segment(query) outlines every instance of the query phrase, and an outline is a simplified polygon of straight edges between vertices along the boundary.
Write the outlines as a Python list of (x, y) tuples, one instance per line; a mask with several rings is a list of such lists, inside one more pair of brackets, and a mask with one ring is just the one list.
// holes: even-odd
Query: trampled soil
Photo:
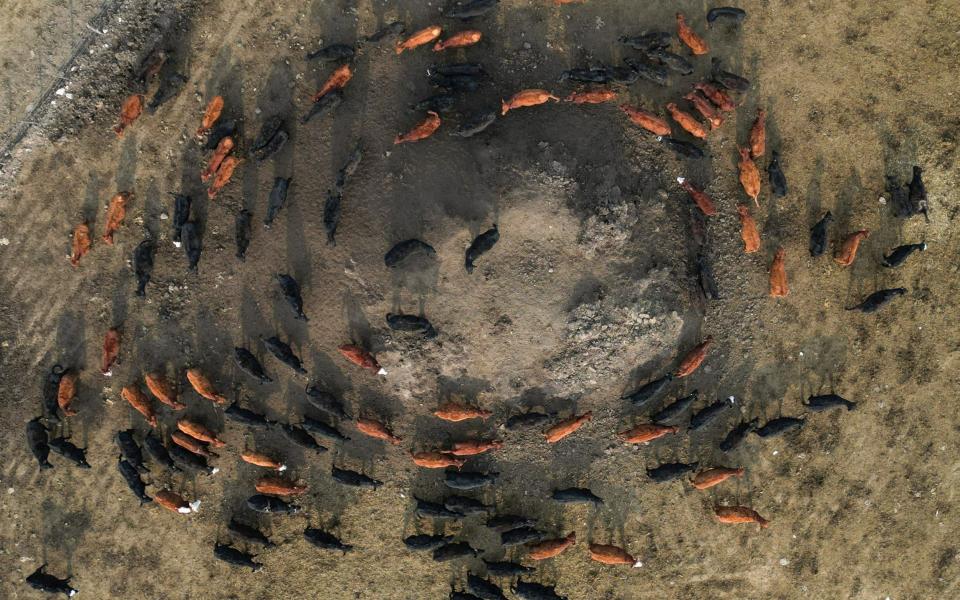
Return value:
[[(7, 135), (0, 203), (0, 404), (4, 462), (0, 477), (0, 597), (36, 598), (22, 580), (44, 561), (89, 598), (276, 598), (441, 599), (483, 565), (477, 560), (438, 564), (403, 547), (406, 535), (443, 530), (469, 541), (491, 561), (505, 555), (476, 516), (457, 526), (414, 518), (412, 497), (443, 499), (442, 473), (416, 469), (405, 453), (472, 437), (501, 438), (506, 447), (468, 466), (502, 473), (496, 488), (474, 496), (505, 512), (535, 515), (550, 533), (578, 532), (578, 545), (539, 566), (532, 578), (574, 599), (786, 598), (927, 599), (960, 596), (955, 492), (958, 482), (956, 296), (957, 116), (955, 106), (959, 22), (949, 2), (743, 2), (749, 18), (739, 27), (706, 24), (704, 4), (588, 0), (560, 7), (547, 0), (502, 0), (495, 13), (464, 26), (442, 18), (436, 2), (164, 2), (70, 3), (28, 20), (42, 3), (24, 1), (0, 8), (45, 34), (20, 38), (0, 28)], [(226, 420), (211, 404), (186, 390), (187, 414), (222, 431), (226, 442), (214, 478), (176, 476), (151, 466), (148, 494), (165, 485), (203, 502), (199, 513), (181, 518), (156, 506), (140, 507), (116, 470), (115, 431), (149, 427), (120, 397), (120, 389), (157, 367), (179, 375), (198, 365), (230, 396), (285, 423), (313, 414), (302, 391), (313, 380), (341, 395), (352, 413), (383, 419), (404, 441), (400, 448), (369, 440), (345, 422), (348, 440), (320, 457), (293, 447), (276, 432), (252, 432)], [(674, 30), (677, 9), (709, 40), (711, 53), (664, 89), (642, 81), (622, 90), (621, 100), (658, 111), (708, 72), (712, 55), (753, 82), (740, 107), (706, 142), (707, 159), (681, 159), (625, 119), (615, 106), (550, 105), (511, 112), (474, 139), (450, 137), (464, 115), (491, 108), (520, 88), (542, 87), (566, 96), (574, 86), (556, 81), (563, 69), (637, 55), (616, 38), (651, 29)], [(675, 366), (684, 352), (709, 334), (717, 341), (702, 370), (672, 386), (668, 398), (699, 390), (699, 406), (733, 395), (738, 406), (709, 429), (628, 448), (614, 434), (646, 418), (620, 396)], [(310, 487), (302, 515), (259, 519), (279, 547), (259, 552), (262, 572), (235, 569), (212, 557), (232, 514), (253, 521), (243, 504), (260, 472), (237, 458), (244, 447), (277, 452)], [(396, 19), (412, 30), (437, 22), (452, 30), (475, 26), (486, 37), (478, 46), (440, 56), (423, 48), (396, 56), (389, 41), (361, 48), (344, 101), (333, 116), (300, 125), (311, 95), (334, 67), (303, 59), (322, 44), (354, 42)], [(198, 174), (209, 154), (192, 139), (206, 101), (218, 93), (226, 99), (225, 117), (241, 120), (240, 155), (246, 156), (264, 120), (284, 115), (292, 140), (265, 163), (248, 157), (218, 199), (208, 202)], [(55, 362), (81, 369), (79, 410), (66, 429), (94, 467), (81, 471), (54, 455), (55, 469), (39, 472), (24, 440), (24, 423), (41, 413), (42, 379)], [(759, 254), (743, 254), (736, 204), (746, 200), (736, 178), (737, 142), (744, 143), (758, 105), (768, 110), (768, 150), (779, 150), (790, 190), (774, 199), (765, 180), (756, 217), (764, 244)], [(409, 106), (432, 93), (425, 72), (431, 63), (481, 61), (491, 75), (427, 141), (394, 147), (392, 138), (424, 117)], [(159, 42), (190, 81), (178, 96), (116, 138), (111, 128), (141, 59)], [(548, 447), (537, 430), (517, 434), (499, 427), (508, 416), (533, 408), (565, 415), (593, 410), (593, 421), (561, 443)], [(827, 209), (834, 214), (831, 241), (860, 228), (872, 230), (851, 268), (807, 255), (809, 228)], [(746, 467), (746, 476), (701, 493), (684, 482), (652, 484), (644, 470), (661, 462)], [(198, 273), (171, 242), (172, 192), (191, 194), (204, 240)], [(771, 440), (752, 436), (734, 453), (721, 453), (717, 443), (741, 419), (782, 416), (805, 416), (802, 430)], [(913, 165), (923, 165), (930, 201), (929, 220), (892, 217), (887, 178), (906, 183)], [(346, 188), (336, 247), (326, 244), (322, 202), (358, 141), (365, 156)], [(438, 260), (387, 270), (382, 256), (394, 243), (415, 236), (434, 245)], [(459, 396), (494, 411), (492, 419), (449, 425), (429, 415), (440, 402)], [(136, 296), (131, 252), (147, 235), (159, 242), (155, 269), (144, 300)], [(123, 189), (136, 194), (113, 247), (99, 242), (109, 196)], [(434, 341), (388, 330), (383, 316), (396, 311), (426, 314), (440, 333)], [(716, 503), (749, 505), (772, 521), (768, 529), (718, 524), (711, 511)], [(296, 376), (264, 351), (258, 337), (278, 334), (305, 360), (309, 377)], [(643, 562), (640, 568), (602, 566), (589, 560), (588, 541), (621, 545)], [(778, 301), (767, 297), (767, 269), (778, 245), (786, 248), (790, 295)], [(350, 341), (372, 349), (389, 374), (379, 378), (344, 361), (335, 348)], [(682, 175), (707, 190), (720, 211), (703, 226), (675, 179)], [(112, 325), (123, 328), (123, 352), (111, 379), (98, 374), (102, 336)], [(553, 488), (587, 486), (606, 501), (598, 509), (554, 505), (548, 498)], [(467, 275), (462, 254), (472, 238), (496, 222), (502, 239)], [(301, 283), (308, 322), (295, 320), (272, 278), (283, 271)], [(307, 525), (331, 529), (356, 549), (345, 555), (313, 548), (300, 535)], [(72, 228), (82, 218), (90, 221), (95, 247), (76, 270), (67, 261)], [(67, 69), (56, 86), (56, 70), (20, 78), (29, 49), (51, 38), (49, 61)], [(910, 291), (874, 315), (843, 311), (877, 289), (903, 286)], [(330, 479), (331, 464), (364, 472), (386, 483), (379, 490), (351, 491)], [(233, 346), (247, 346), (261, 359), (275, 382), (261, 386), (235, 366)], [(852, 412), (806, 413), (800, 402), (831, 390), (859, 403)], [(270, 229), (261, 225), (274, 177), (293, 177), (288, 202)], [(253, 241), (243, 263), (234, 256), (234, 217), (242, 207), (254, 212)], [(703, 300), (696, 281), (699, 241), (716, 275), (720, 299)], [(898, 244), (924, 240), (929, 248), (894, 270), (880, 266), (880, 257)], [(177, 416), (162, 408), (162, 428), (169, 431)]]

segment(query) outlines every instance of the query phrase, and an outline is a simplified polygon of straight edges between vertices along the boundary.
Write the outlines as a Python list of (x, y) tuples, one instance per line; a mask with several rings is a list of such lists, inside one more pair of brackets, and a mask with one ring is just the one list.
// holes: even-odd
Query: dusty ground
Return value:
[(36, 3), (16, 1), (4, 3), (4, 18), (0, 27), (0, 45), (4, 49), (0, 77), (0, 129), (9, 133), (24, 121), (34, 122), (31, 113), (38, 107), (38, 96), (50, 86), (56, 84), (61, 76), (60, 67), (74, 55), (92, 31), (85, 24), (95, 22), (101, 4), (93, 0), (64, 0), (57, 2)]
[[(439, 565), (403, 549), (402, 536), (433, 528), (411, 516), (411, 494), (437, 500), (443, 493), (440, 474), (417, 472), (399, 449), (357, 438), (320, 458), (304, 455), (277, 436), (246, 433), (190, 393), (188, 413), (223, 427), (228, 444), (215, 479), (173, 479), (156, 468), (152, 479), (205, 501), (200, 513), (186, 518), (138, 505), (117, 473), (113, 433), (145, 423), (119, 397), (119, 389), (148, 369), (200, 365), (252, 406), (294, 423), (304, 411), (303, 384), (270, 358), (263, 361), (278, 383), (258, 387), (235, 367), (230, 350), (241, 343), (262, 355), (256, 336), (280, 333), (304, 356), (311, 377), (340, 392), (354, 411), (384, 418), (412, 446), (425, 448), (471, 434), (502, 435), (508, 447), (474, 464), (504, 473), (500, 485), (479, 497), (509, 512), (529, 512), (557, 533), (575, 529), (583, 543), (539, 568), (536, 578), (571, 598), (946, 598), (960, 596), (956, 507), (960, 434), (952, 405), (960, 350), (954, 339), (957, 176), (955, 89), (960, 23), (948, 2), (743, 2), (750, 15), (742, 28), (705, 28), (702, 3), (678, 3), (728, 66), (754, 80), (736, 117), (710, 136), (708, 160), (682, 162), (628, 124), (613, 107), (551, 106), (512, 113), (480, 137), (464, 141), (444, 135), (420, 144), (394, 147), (391, 139), (421, 118), (406, 107), (430, 93), (423, 71), (436, 57), (425, 49), (397, 57), (388, 47), (364, 49), (336, 118), (293, 128), (291, 143), (269, 163), (246, 162), (220, 199), (207, 203), (196, 175), (206, 157), (191, 139), (206, 98), (222, 93), (248, 144), (268, 115), (299, 116), (329, 68), (302, 59), (320, 43), (350, 42), (397, 18), (416, 28), (438, 20), (436, 2), (314, 2), (308, 6), (247, 1), (164, 4), (132, 0), (106, 5), (108, 29), (70, 64), (68, 60), (88, 31), (81, 22), (103, 8), (84, 1), (57, 17), (26, 1), (0, 7), (4, 15), (42, 15), (57, 44), (2, 34), (4, 127), (15, 127), (28, 105), (51, 88), (55, 73), (19, 78), (31, 49), (47, 47), (52, 63), (79, 66), (67, 89), (75, 98), (32, 116), (38, 123), (6, 157), (0, 208), (0, 349), (4, 467), (0, 473), (0, 596), (34, 598), (22, 579), (44, 561), (90, 598), (443, 598), (473, 563)], [(555, 80), (561, 70), (591, 60), (616, 61), (629, 53), (615, 41), (622, 34), (672, 26), (676, 4), (639, 8), (632, 2), (590, 0), (580, 5), (503, 0), (496, 14), (477, 22), (487, 40), (450, 58), (483, 61), (494, 82), (466, 102), (469, 107), (497, 106), (500, 97), (525, 86), (569, 90)], [(804, 430), (780, 440), (752, 439), (731, 457), (717, 451), (717, 442), (739, 417), (733, 414), (711, 430), (642, 448), (623, 448), (612, 434), (640, 418), (618, 397), (673, 364), (678, 353), (710, 333), (719, 343), (703, 369), (672, 392), (699, 390), (705, 400), (734, 395), (746, 416), (798, 415), (807, 394), (832, 389), (860, 403), (857, 411), (810, 415)], [(261, 521), (283, 545), (261, 554), (262, 573), (231, 569), (211, 556), (231, 514), (240, 513), (257, 473), (236, 458), (244, 446), (278, 450), (311, 486), (305, 515)], [(43, 374), (56, 362), (82, 368), (80, 414), (68, 428), (95, 468), (83, 472), (54, 457), (56, 469), (39, 474), (24, 441), (22, 424), (39, 413)], [(737, 217), (736, 140), (744, 140), (758, 103), (770, 112), (768, 147), (780, 149), (791, 191), (784, 200), (761, 196), (762, 253), (743, 255)], [(121, 141), (110, 130), (132, 68), (158, 38), (175, 49), (191, 80), (177, 99), (137, 122)], [(722, 298), (705, 304), (697, 296), (689, 202), (673, 181), (681, 174), (708, 188), (721, 212), (707, 224), (708, 249)], [(495, 424), (527, 404), (596, 415), (578, 434), (549, 449), (536, 435), (496, 431)], [(137, 193), (114, 248), (98, 243), (76, 271), (66, 261), (71, 227), (83, 217), (101, 232), (108, 196), (122, 188)], [(743, 465), (748, 476), (704, 494), (680, 483), (650, 484), (643, 469), (671, 459)], [(807, 256), (808, 227), (828, 208), (837, 217), (832, 236), (867, 227), (873, 231), (851, 269)], [(925, 166), (931, 219), (895, 220), (881, 202), (887, 175), (903, 180), (914, 163)], [(205, 248), (197, 275), (169, 241), (173, 191), (193, 194)], [(357, 139), (367, 147), (364, 162), (347, 189), (337, 247), (325, 245), (322, 200)], [(438, 249), (439, 263), (414, 273), (388, 273), (381, 256), (394, 242), (418, 235)], [(487, 425), (442, 426), (428, 414), (439, 401), (459, 393), (497, 412)], [(428, 343), (389, 332), (382, 315), (396, 309), (425, 312), (441, 333)], [(146, 234), (161, 240), (147, 299), (136, 298), (129, 256)], [(773, 521), (771, 528), (721, 526), (710, 515), (714, 502), (750, 504)], [(641, 569), (601, 567), (587, 559), (585, 541), (617, 542), (644, 561)], [(600, 510), (556, 507), (545, 499), (552, 487), (587, 484), (607, 501)], [(371, 346), (390, 373), (381, 379), (346, 364), (334, 348), (351, 340)], [(317, 551), (299, 537), (305, 524), (329, 526), (359, 550), (345, 556)], [(96, 372), (103, 332), (116, 324), (125, 330), (122, 361), (109, 381)], [(910, 294), (874, 316), (842, 311), (876, 288), (906, 286)], [(468, 277), (461, 265), (466, 244), (495, 221), (503, 238)], [(785, 246), (792, 294), (779, 302), (767, 297), (767, 267), (777, 245)], [(294, 320), (270, 278), (286, 270), (303, 284), (307, 324)], [(270, 230), (259, 227), (274, 176), (293, 176), (289, 204)], [(346, 491), (328, 477), (331, 461), (387, 481), (378, 491)], [(254, 239), (245, 263), (234, 259), (232, 219), (241, 206), (255, 213)], [(879, 266), (878, 257), (899, 243), (921, 240), (930, 248), (893, 272)], [(676, 96), (694, 75), (661, 90), (640, 82), (628, 90), (629, 101), (654, 106)], [(470, 520), (461, 534), (496, 558), (495, 537)]]

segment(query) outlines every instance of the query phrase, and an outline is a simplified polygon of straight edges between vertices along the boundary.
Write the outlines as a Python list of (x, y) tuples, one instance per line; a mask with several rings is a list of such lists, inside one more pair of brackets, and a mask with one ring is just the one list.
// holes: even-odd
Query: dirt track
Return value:
[[(530, 513), (553, 533), (576, 530), (582, 543), (539, 568), (535, 577), (569, 598), (947, 598), (960, 595), (956, 509), (958, 431), (953, 402), (959, 353), (951, 330), (956, 302), (957, 115), (954, 106), (958, 22), (948, 2), (931, 2), (922, 10), (898, 2), (746, 2), (743, 28), (705, 28), (701, 3), (678, 3), (726, 64), (755, 82), (735, 115), (709, 138), (707, 160), (681, 161), (628, 123), (614, 107), (547, 106), (510, 113), (477, 139), (452, 138), (453, 118), (428, 142), (394, 147), (391, 140), (422, 117), (406, 107), (431, 93), (424, 72), (437, 57), (425, 49), (396, 56), (388, 45), (363, 48), (337, 117), (291, 128), (292, 140), (273, 161), (245, 163), (220, 198), (207, 203), (197, 175), (206, 156), (191, 139), (207, 97), (222, 94), (247, 146), (266, 117), (280, 113), (295, 119), (331, 69), (302, 59), (321, 43), (350, 42), (397, 18), (413, 29), (437, 20), (435, 6), (403, 2), (316, 2), (307, 8), (237, 0), (162, 11), (145, 1), (122, 4), (118, 15), (135, 35), (107, 34), (70, 89), (74, 104), (49, 112), (14, 154), (21, 170), (0, 195), (0, 305), (0, 378), (4, 465), (0, 473), (0, 596), (34, 598), (21, 580), (44, 561), (58, 575), (69, 573), (85, 598), (443, 598), (473, 563), (439, 565), (402, 547), (401, 538), (433, 527), (412, 517), (411, 496), (442, 498), (441, 474), (418, 472), (400, 450), (370, 441), (346, 425), (351, 441), (319, 458), (302, 454), (276, 435), (248, 434), (191, 393), (189, 414), (223, 428), (228, 444), (213, 480), (171, 478), (156, 467), (152, 477), (204, 502), (199, 514), (181, 519), (156, 507), (140, 509), (116, 470), (115, 431), (147, 426), (119, 397), (119, 389), (148, 369), (200, 365), (249, 405), (293, 423), (305, 412), (304, 384), (263, 353), (256, 338), (280, 332), (304, 359), (311, 377), (340, 392), (353, 412), (379, 416), (418, 450), (479, 433), (506, 439), (504, 450), (472, 464), (504, 474), (495, 491), (478, 496), (508, 512)], [(570, 91), (555, 79), (564, 68), (631, 55), (616, 37), (653, 28), (672, 30), (675, 7), (598, 0), (559, 8), (549, 2), (503, 0), (496, 14), (476, 22), (486, 41), (447, 59), (484, 62), (493, 82), (465, 102), (467, 110), (498, 105), (501, 97), (528, 86)], [(678, 354), (709, 334), (718, 342), (705, 367), (670, 394), (699, 390), (703, 402), (734, 395), (745, 418), (800, 414), (807, 395), (832, 389), (860, 404), (855, 412), (810, 414), (802, 431), (773, 441), (754, 438), (729, 457), (716, 444), (740, 417), (731, 414), (707, 432), (628, 449), (612, 435), (640, 419), (619, 397), (674, 364)], [(244, 446), (278, 450), (311, 486), (306, 515), (262, 520), (281, 547), (262, 553), (263, 573), (240, 572), (214, 560), (211, 548), (259, 475), (236, 458)], [(23, 423), (39, 414), (42, 377), (54, 362), (82, 367), (80, 409), (69, 430), (94, 467), (83, 472), (54, 457), (56, 468), (39, 474), (23, 440)], [(761, 195), (761, 253), (743, 255), (735, 204), (744, 199), (736, 178), (736, 142), (744, 140), (759, 103), (769, 112), (768, 147), (780, 149), (791, 190), (784, 200)], [(109, 131), (129, 82), (120, 78), (159, 36), (174, 44), (190, 80), (178, 98), (138, 121), (120, 141)], [(682, 175), (707, 188), (721, 212), (707, 222), (708, 250), (722, 299), (704, 304), (697, 296), (690, 202), (674, 181)], [(66, 258), (72, 226), (83, 217), (100, 233), (109, 196), (122, 188), (137, 194), (114, 248), (98, 243), (75, 271)], [(520, 407), (535, 405), (565, 414), (593, 410), (594, 421), (554, 448), (533, 432), (519, 435), (495, 428)], [(680, 483), (650, 484), (643, 469), (672, 460), (745, 466), (748, 476), (704, 493)], [(831, 238), (865, 227), (873, 232), (850, 269), (807, 256), (808, 227), (828, 208), (836, 216)], [(931, 219), (896, 220), (881, 202), (887, 175), (904, 181), (912, 164), (924, 165)], [(198, 275), (170, 242), (171, 191), (192, 194), (205, 245)], [(322, 224), (323, 198), (358, 139), (367, 149), (357, 176), (347, 187), (337, 247), (327, 246)], [(435, 246), (440, 260), (429, 268), (393, 274), (383, 266), (383, 254), (395, 241), (418, 236)], [(457, 394), (496, 411), (486, 425), (441, 425), (428, 411)], [(146, 234), (159, 240), (156, 269), (145, 300), (138, 299), (128, 257)], [(715, 502), (750, 504), (773, 522), (767, 530), (719, 525), (709, 512)], [(384, 313), (424, 311), (441, 333), (435, 342), (389, 332)], [(586, 556), (587, 540), (620, 544), (644, 561), (640, 569), (600, 567)], [(586, 485), (607, 501), (600, 510), (554, 507), (545, 498), (555, 486)], [(343, 362), (335, 347), (350, 340), (371, 346), (390, 375), (378, 379)], [(124, 326), (123, 360), (109, 381), (96, 371), (104, 331), (115, 324)], [(301, 281), (309, 323), (295, 321), (270, 278), (285, 270)], [(315, 550), (299, 537), (306, 524), (329, 527), (358, 550), (345, 556)], [(791, 293), (784, 301), (767, 298), (767, 266), (778, 245), (786, 247)], [(328, 477), (331, 461), (388, 482), (378, 491), (346, 492)], [(495, 221), (502, 239), (469, 276), (461, 266), (465, 246)], [(908, 287), (908, 295), (873, 316), (842, 311), (877, 288)], [(278, 382), (260, 387), (234, 366), (234, 345), (253, 348)], [(275, 176), (293, 176), (289, 203), (271, 229), (260, 226)], [(242, 206), (254, 212), (254, 238), (245, 263), (234, 259), (233, 216)], [(625, 93), (631, 103), (660, 107), (697, 75), (662, 89), (640, 82)], [(898, 244), (921, 240), (930, 248), (894, 271), (879, 266), (879, 257)], [(496, 538), (473, 519), (461, 535), (497, 558)], [(39, 80), (14, 97), (39, 95), (48, 85)]]

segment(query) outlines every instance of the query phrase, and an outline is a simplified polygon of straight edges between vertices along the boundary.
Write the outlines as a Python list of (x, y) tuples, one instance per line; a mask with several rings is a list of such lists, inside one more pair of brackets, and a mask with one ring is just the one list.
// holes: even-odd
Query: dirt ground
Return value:
[[(505, 448), (468, 465), (502, 473), (496, 487), (474, 496), (506, 512), (534, 515), (552, 533), (578, 532), (578, 543), (531, 576), (570, 599), (960, 598), (957, 503), (960, 431), (953, 406), (960, 349), (952, 332), (957, 302), (957, 86), (960, 20), (950, 2), (744, 0), (749, 16), (742, 26), (705, 26), (706, 4), (590, 0), (560, 7), (547, 0), (502, 0), (495, 13), (469, 24), (485, 33), (479, 46), (440, 57), (424, 48), (397, 56), (388, 43), (364, 46), (335, 116), (300, 125), (311, 95), (333, 68), (303, 58), (322, 44), (354, 41), (397, 19), (413, 30), (443, 20), (437, 2), (343, 0), (302, 3), (127, 0), (107, 3), (22, 1), (0, 5), (0, 97), (4, 98), (0, 193), (0, 382), (3, 467), (0, 471), (0, 597), (39, 598), (22, 580), (43, 562), (90, 598), (274, 598), (439, 599), (483, 566), (479, 559), (440, 564), (405, 549), (401, 538), (416, 532), (447, 531), (500, 559), (496, 536), (474, 517), (457, 526), (416, 519), (411, 498), (443, 499), (442, 473), (418, 470), (404, 453), (474, 436), (504, 439)], [(116, 471), (115, 431), (149, 427), (119, 396), (120, 388), (156, 368), (179, 374), (197, 365), (241, 402), (287, 423), (311, 413), (302, 390), (312, 380), (340, 394), (352, 413), (382, 418), (405, 440), (400, 448), (372, 441), (344, 423), (351, 440), (318, 457), (293, 447), (275, 432), (252, 432), (228, 421), (208, 402), (186, 391), (187, 414), (219, 429), (227, 442), (213, 478), (176, 476), (152, 466), (148, 494), (165, 485), (204, 502), (198, 514), (180, 518), (154, 505), (141, 508)], [(565, 68), (636, 55), (616, 38), (651, 29), (673, 30), (677, 9), (708, 39), (712, 53), (664, 89), (642, 81), (622, 91), (628, 103), (660, 108), (708, 72), (710, 55), (753, 81), (735, 115), (709, 136), (707, 159), (683, 161), (627, 121), (614, 106), (552, 105), (515, 111), (468, 141), (450, 136), (462, 114), (490, 107), (520, 88), (543, 87), (565, 96), (573, 87), (556, 79)], [(613, 434), (645, 418), (620, 396), (675, 365), (680, 355), (709, 334), (717, 341), (702, 370), (671, 387), (670, 398), (698, 389), (702, 404), (734, 395), (738, 407), (709, 429), (627, 448)], [(244, 503), (260, 473), (237, 458), (243, 447), (277, 452), (310, 487), (302, 515), (260, 519), (279, 546), (259, 553), (263, 572), (234, 569), (212, 557), (232, 514), (251, 521)], [(206, 101), (218, 93), (226, 99), (225, 117), (241, 120), (241, 156), (270, 115), (286, 116), (292, 140), (270, 161), (246, 160), (218, 199), (208, 202), (198, 175), (208, 155), (192, 138)], [(53, 455), (54, 470), (39, 472), (24, 440), (24, 423), (41, 413), (42, 381), (55, 362), (80, 369), (79, 413), (65, 427), (94, 468), (82, 471)], [(746, 200), (736, 178), (737, 142), (744, 143), (758, 105), (768, 110), (768, 148), (779, 150), (790, 189), (786, 198), (773, 198), (765, 181), (756, 216), (763, 241), (760, 253), (744, 255), (735, 205)], [(394, 147), (392, 138), (423, 118), (407, 107), (431, 93), (425, 68), (442, 61), (481, 61), (491, 76), (428, 141)], [(189, 81), (179, 96), (135, 123), (121, 140), (110, 131), (139, 61), (157, 42), (170, 49)], [(571, 437), (549, 448), (537, 431), (517, 433), (497, 427), (509, 416), (533, 406), (565, 416), (590, 410), (595, 418)], [(746, 467), (746, 476), (701, 493), (684, 482), (652, 484), (644, 469), (671, 461)], [(809, 228), (827, 209), (835, 215), (831, 241), (861, 227), (872, 230), (852, 267), (807, 255)], [(191, 194), (204, 242), (198, 273), (171, 243), (172, 192)], [(734, 453), (720, 453), (717, 443), (742, 418), (781, 416), (806, 416), (802, 430), (771, 440), (752, 436)], [(907, 182), (912, 165), (923, 165), (930, 201), (929, 220), (893, 218), (886, 178)], [(356, 143), (366, 149), (358, 172), (347, 185), (336, 247), (326, 244), (322, 202)], [(382, 255), (396, 242), (415, 236), (434, 245), (438, 260), (394, 272), (384, 267)], [(490, 421), (447, 424), (429, 415), (437, 403), (460, 396), (495, 411)], [(147, 235), (158, 241), (157, 263), (144, 300), (136, 296), (131, 252)], [(123, 189), (136, 194), (113, 248), (99, 242), (109, 196)], [(768, 529), (717, 524), (711, 512), (715, 503), (749, 505), (773, 522)], [(299, 378), (265, 353), (257, 338), (276, 334), (291, 342), (310, 374)], [(387, 329), (385, 313), (425, 313), (440, 332), (432, 341)], [(620, 544), (644, 563), (639, 569), (590, 562), (587, 541)], [(350, 341), (372, 348), (389, 374), (381, 378), (346, 363), (335, 348)], [(701, 233), (678, 175), (705, 188), (719, 208)], [(102, 335), (113, 325), (123, 327), (123, 353), (111, 379), (99, 375)], [(468, 276), (462, 264), (465, 246), (496, 222), (502, 238)], [(561, 507), (548, 500), (551, 489), (587, 486), (606, 501), (600, 508)], [(272, 279), (286, 271), (301, 282), (308, 322), (295, 320)], [(903, 286), (909, 293), (872, 316), (843, 310), (877, 289)], [(316, 550), (301, 538), (306, 525), (327, 527), (357, 549), (347, 554)], [(96, 235), (93, 251), (74, 270), (67, 259), (72, 227), (85, 218)], [(778, 245), (786, 249), (790, 296), (768, 298), (767, 268)], [(241, 344), (259, 356), (276, 382), (260, 386), (236, 367), (231, 350)], [(704, 239), (721, 298), (703, 301), (696, 278), (697, 239)], [(800, 401), (831, 390), (859, 403), (853, 412), (806, 413)], [(269, 230), (261, 226), (274, 177), (293, 177), (287, 205)], [(234, 216), (243, 207), (254, 212), (253, 240), (244, 263), (234, 258)], [(385, 480), (383, 488), (357, 492), (330, 479), (331, 463)], [(923, 240), (930, 248), (894, 270), (878, 260), (895, 245)], [(41, 71), (24, 58), (41, 51), (45, 62), (64, 67)], [(11, 33), (18, 22), (46, 33), (24, 37)], [(163, 430), (177, 419), (163, 408)]]
[(67, 1), (42, 3), (18, 1), (3, 3), (4, 18), (0, 26), (0, 47), (4, 48), (0, 67), (0, 131), (6, 131), (8, 135), (24, 121), (34, 122), (30, 115), (38, 108), (38, 97), (48, 86), (57, 84), (61, 76), (60, 68), (81, 45), (92, 31), (84, 25), (96, 20), (100, 5), (97, 1), (65, 0)]

